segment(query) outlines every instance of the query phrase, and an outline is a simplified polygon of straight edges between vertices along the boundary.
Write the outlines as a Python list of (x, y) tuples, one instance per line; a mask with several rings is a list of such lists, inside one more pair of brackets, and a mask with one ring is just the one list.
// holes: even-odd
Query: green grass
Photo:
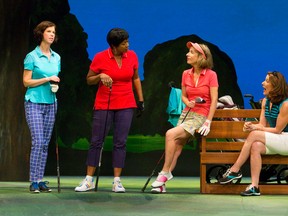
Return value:
[[(132, 136), (128, 136), (127, 143), (127, 152), (137, 153), (150, 152), (148, 151), (164, 150), (165, 148), (165, 137), (158, 135), (153, 136), (135, 135), (130, 135)], [(88, 150), (89, 146), (89, 141), (85, 138), (81, 138), (76, 142), (72, 144), (72, 149), (79, 150)], [(113, 136), (107, 136), (105, 141), (104, 150), (105, 151), (110, 151), (112, 150), (113, 142)], [(184, 149), (193, 150), (195, 150), (197, 144), (195, 140), (194, 142), (190, 142), (189, 145), (185, 145)], [(59, 137), (58, 142), (60, 147), (66, 147), (66, 145), (62, 142), (60, 138)]]
[(287, 215), (287, 195), (262, 195), (259, 197), (242, 197), (238, 195), (226, 195), (200, 194), (200, 181), (198, 177), (184, 177), (176, 176), (166, 184), (167, 190), (167, 194), (150, 194), (151, 182), (155, 180), (156, 176), (154, 176), (144, 193), (140, 191), (147, 179), (147, 177), (122, 176), (121, 180), (126, 189), (126, 193), (119, 194), (111, 191), (113, 178), (112, 176), (100, 176), (98, 191), (94, 191), (79, 193), (74, 192), (74, 189), (84, 177), (72, 176), (61, 176), (61, 193), (57, 193), (57, 180), (56, 176), (53, 176), (44, 178), (50, 182), (49, 186), (53, 189), (51, 193), (30, 194), (28, 190), (29, 182), (0, 182), (0, 216), (37, 216), (35, 215), (56, 216), (125, 216), (129, 215), (136, 216), (181, 216), (185, 215), (198, 216), (256, 216), (282, 216)]

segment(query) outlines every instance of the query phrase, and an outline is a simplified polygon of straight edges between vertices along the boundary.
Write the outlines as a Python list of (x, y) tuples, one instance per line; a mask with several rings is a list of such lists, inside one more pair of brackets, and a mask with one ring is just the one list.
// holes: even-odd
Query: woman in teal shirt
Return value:
[(60, 56), (50, 48), (51, 44), (57, 40), (56, 31), (56, 25), (49, 21), (43, 21), (34, 28), (34, 34), (35, 38), (39, 44), (32, 52), (28, 53), (24, 61), (23, 83), (27, 90), (25, 96), (25, 108), (26, 120), (30, 130), (32, 142), (30, 156), (30, 172), (29, 179), (31, 183), (30, 187), (30, 191), (34, 193), (45, 192), (51, 192), (51, 189), (47, 185), (48, 181), (43, 181), (44, 174), (48, 153), (48, 147), (51, 137), (54, 125), (57, 106), (56, 93), (59, 86), (54, 84), (60, 82), (58, 75), (60, 71)]
[(288, 86), (284, 76), (279, 71), (274, 71), (272, 72), (268, 72), (265, 79), (262, 83), (263, 93), (265, 97), (262, 101), (260, 119), (259, 123), (255, 124), (246, 121), (242, 129), (245, 131), (250, 132), (243, 146), (239, 156), (234, 164), (219, 180), (220, 184), (226, 184), (242, 177), (242, 174), (240, 169), (250, 156), (251, 184), (240, 194), (243, 196), (260, 196), (259, 179), (262, 163), (261, 155), (274, 155), (272, 154), (288, 155)]

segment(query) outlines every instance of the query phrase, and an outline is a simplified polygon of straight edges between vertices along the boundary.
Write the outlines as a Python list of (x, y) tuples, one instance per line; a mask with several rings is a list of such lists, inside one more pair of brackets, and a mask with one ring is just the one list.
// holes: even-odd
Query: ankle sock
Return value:
[(166, 176), (166, 177), (171, 175), (171, 172), (160, 171), (162, 172), (159, 173), (165, 176)]
[(114, 182), (120, 181), (120, 177), (114, 177)]
[(86, 180), (92, 182), (93, 182), (93, 177), (88, 175), (86, 175)]

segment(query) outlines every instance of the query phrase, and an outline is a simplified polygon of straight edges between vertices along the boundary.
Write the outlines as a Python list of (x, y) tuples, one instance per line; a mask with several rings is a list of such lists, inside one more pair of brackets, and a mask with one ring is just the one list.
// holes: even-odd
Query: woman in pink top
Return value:
[[(173, 170), (176, 165), (177, 160), (184, 146), (189, 138), (194, 135), (195, 131), (198, 130), (200, 134), (205, 136), (209, 133), (211, 121), (216, 109), (218, 97), (218, 85), (217, 74), (211, 69), (213, 66), (213, 61), (211, 53), (208, 47), (203, 44), (188, 42), (186, 47), (190, 50), (186, 55), (188, 64), (192, 65), (192, 68), (183, 72), (182, 77), (182, 101), (185, 103), (186, 107), (179, 118), (177, 126), (167, 131), (165, 141), (165, 162), (162, 169), (157, 178), (152, 184), (152, 193), (157, 193), (166, 192), (165, 186), (165, 182), (173, 178), (171, 171)], [(203, 99), (200, 102), (199, 98)]]
[[(115, 28), (109, 31), (107, 35), (107, 41), (110, 47), (106, 50), (100, 52), (95, 55), (87, 75), (87, 81), (88, 85), (98, 85), (94, 106), (91, 144), (88, 152), (87, 163), (87, 174), (85, 178), (75, 190), (78, 192), (87, 191), (95, 188), (95, 184), (93, 176), (101, 158), (101, 153), (103, 146), (104, 140), (110, 129), (112, 124), (114, 128), (112, 163), (114, 170), (114, 179), (112, 187), (112, 191), (117, 192), (126, 192), (120, 181), (120, 176), (125, 163), (126, 151), (126, 142), (135, 108), (137, 108), (140, 112), (144, 110), (144, 100), (142, 90), (141, 81), (138, 74), (138, 58), (134, 51), (128, 50), (129, 46), (128, 40), (129, 36), (128, 32), (123, 29)], [(139, 100), (138, 105), (136, 103), (133, 91), (133, 85)]]

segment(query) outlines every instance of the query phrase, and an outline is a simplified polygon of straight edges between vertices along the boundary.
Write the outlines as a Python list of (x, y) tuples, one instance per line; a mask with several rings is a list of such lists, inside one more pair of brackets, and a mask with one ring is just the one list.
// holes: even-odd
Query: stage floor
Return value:
[(61, 192), (57, 193), (57, 177), (51, 175), (45, 179), (50, 182), (49, 186), (54, 190), (50, 193), (31, 194), (28, 190), (29, 182), (0, 182), (0, 215), (3, 216), (26, 216), (43, 215), (64, 216), (68, 215), (83, 216), (100, 215), (119, 216), (130, 215), (134, 216), (157, 215), (163, 216), (192, 215), (223, 216), (228, 215), (267, 216), (275, 215), (280, 216), (288, 215), (288, 209), (287, 204), (288, 196), (284, 195), (263, 195), (259, 197), (242, 197), (239, 195), (204, 195), (199, 193), (199, 178), (193, 177), (182, 177), (174, 176), (173, 180), (167, 183), (167, 194), (150, 194), (150, 185), (155, 178), (152, 179), (144, 193), (141, 190), (148, 177), (130, 177), (123, 176), (121, 179), (123, 184), (126, 189), (126, 193), (119, 194), (111, 191), (113, 178), (110, 176), (101, 176), (99, 180), (98, 192), (91, 191), (89, 192), (77, 193), (73, 190), (83, 178), (79, 176), (61, 176)]

